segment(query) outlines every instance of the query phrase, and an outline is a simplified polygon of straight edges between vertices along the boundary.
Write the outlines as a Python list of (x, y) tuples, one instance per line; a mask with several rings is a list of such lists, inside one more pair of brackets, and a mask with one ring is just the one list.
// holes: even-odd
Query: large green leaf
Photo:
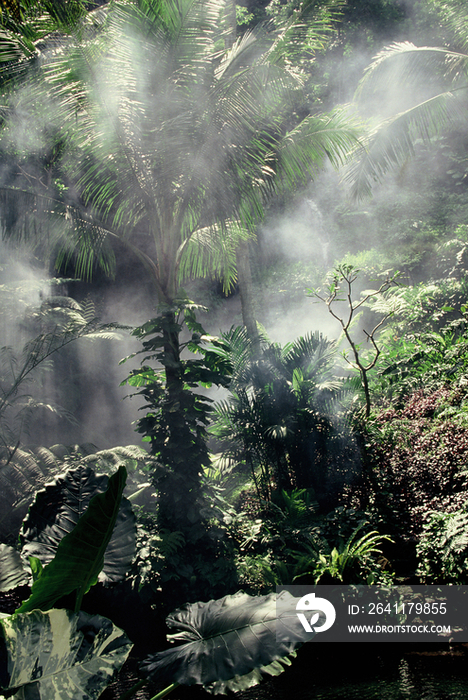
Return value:
[[(253, 597), (241, 592), (215, 600), (187, 605), (171, 614), (167, 619), (168, 626), (179, 630), (168, 637), (173, 641), (184, 641), (183, 645), (147, 657), (143, 665), (143, 672), (164, 682), (175, 682), (186, 685), (201, 684), (215, 692), (225, 692), (227, 682), (233, 681), (243, 688), (259, 681), (261, 677), (260, 670), (275, 674), (280, 671), (280, 663), (299, 646), (311, 638), (311, 633), (306, 633), (295, 612), (296, 599), (284, 590), (279, 597), (273, 593), (265, 596)], [(235, 685), (231, 684), (229, 689), (235, 689)]]
[(6, 592), (22, 584), (27, 583), (29, 576), (23, 567), (21, 556), (15, 549), (4, 544), (0, 544), (0, 592)]
[(8, 689), (19, 689), (13, 697), (23, 700), (96, 700), (108, 684), (113, 674), (122, 666), (131, 649), (131, 642), (121, 630), (114, 626), (110, 620), (99, 616), (54, 609), (46, 613), (37, 610), (24, 614), (16, 614), (1, 621), (8, 657)]
[[(38, 493), (23, 524), (21, 539), (23, 546), (22, 555), (37, 557), (43, 565), (50, 563), (56, 554), (57, 548), (64, 535), (72, 531), (96, 494), (105, 492), (108, 481), (107, 475), (96, 475), (90, 467), (81, 465), (60, 475)], [(99, 575), (99, 581), (106, 583), (121, 580), (125, 575), (135, 553), (136, 530), (135, 519), (130, 502), (126, 498), (122, 498), (113, 533), (105, 552), (103, 569)]]
[[(16, 541), (18, 532), (37, 491), (45, 486), (51, 479), (64, 470), (64, 460), (67, 456), (75, 459), (79, 457), (84, 459), (96, 452), (95, 446), (87, 443), (73, 446), (57, 445), (48, 448), (40, 446), (29, 449), (13, 448), (0, 448), (0, 541)], [(14, 357), (10, 363), (15, 366)]]
[(6, 450), (0, 450), (0, 540), (11, 540), (16, 539), (19, 528), (36, 491), (40, 488), (62, 468), (57, 460), (44, 461), (27, 451), (17, 448), (11, 457)]
[(33, 585), (30, 598), (21, 605), (17, 612), (25, 612), (36, 609), (50, 609), (59, 598), (74, 591), (78, 593), (77, 604), (78, 608), (82, 597), (96, 582), (104, 564), (104, 555), (116, 523), (126, 478), (126, 469), (122, 466), (110, 479), (105, 493), (99, 493), (92, 498), (86, 511), (73, 529), (60, 540), (54, 559), (44, 568), (40, 577)]

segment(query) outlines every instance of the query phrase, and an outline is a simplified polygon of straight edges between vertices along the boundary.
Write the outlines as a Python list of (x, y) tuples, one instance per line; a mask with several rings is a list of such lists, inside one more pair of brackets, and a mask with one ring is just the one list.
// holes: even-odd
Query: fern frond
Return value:
[(159, 547), (164, 557), (168, 558), (177, 553), (177, 551), (185, 546), (185, 538), (182, 532), (178, 531), (173, 531), (161, 530), (159, 533), (160, 542), (159, 543)]

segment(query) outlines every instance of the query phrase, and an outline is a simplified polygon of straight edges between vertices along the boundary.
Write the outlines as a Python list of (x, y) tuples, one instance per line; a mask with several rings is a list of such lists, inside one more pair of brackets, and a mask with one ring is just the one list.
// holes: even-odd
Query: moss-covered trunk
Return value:
[(175, 531), (182, 531), (187, 540), (197, 540), (204, 532), (202, 521), (203, 498), (201, 486), (201, 478), (204, 466), (209, 466), (209, 457), (204, 435), (197, 424), (197, 415), (194, 392), (184, 386), (184, 366), (180, 356), (180, 329), (174, 311), (163, 313), (162, 333), (163, 349), (163, 362), (165, 370), (166, 384), (165, 395), (161, 404), (161, 430), (157, 442), (153, 442), (153, 452), (161, 462), (162, 472), (157, 481), (159, 496), (159, 505), (158, 516), (160, 527)]

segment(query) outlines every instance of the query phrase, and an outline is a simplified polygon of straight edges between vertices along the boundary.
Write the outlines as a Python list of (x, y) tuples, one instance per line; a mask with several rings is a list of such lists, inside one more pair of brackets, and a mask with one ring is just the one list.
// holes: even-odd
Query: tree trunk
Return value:
[(237, 265), (238, 281), (240, 293), (243, 324), (246, 328), (249, 337), (252, 342), (253, 356), (258, 356), (260, 352), (260, 341), (254, 309), (253, 294), (253, 286), (250, 262), (248, 241), (243, 241), (239, 246), (237, 250)]
[(227, 30), (225, 40), (225, 47), (228, 48), (232, 47), (236, 39), (237, 31), (236, 0), (230, 0), (226, 7), (226, 18)]
[[(241, 299), (241, 305), (243, 324), (246, 327), (248, 335), (252, 343), (253, 356), (257, 358), (260, 353), (260, 339), (254, 312), (252, 275), (251, 271), (248, 241), (243, 241), (239, 243), (236, 253), (236, 263), (238, 279), (238, 283)], [(226, 21), (227, 25), (227, 29), (225, 39), (225, 47), (230, 49), (236, 40), (237, 30), (236, 4), (235, 0), (231, 0), (227, 5)]]
[(165, 367), (166, 383), (166, 391), (161, 406), (161, 432), (153, 449), (161, 463), (162, 476), (158, 476), (155, 484), (159, 493), (158, 519), (160, 527), (173, 531), (182, 531), (187, 541), (196, 541), (205, 534), (202, 512), (205, 506), (201, 485), (201, 478), (204, 467), (210, 464), (205, 438), (197, 423), (197, 412), (195, 406), (196, 395), (190, 390), (184, 388), (184, 365), (180, 358), (180, 343), (179, 339), (180, 327), (177, 322), (175, 312), (164, 313), (163, 341), (164, 345), (163, 363)]

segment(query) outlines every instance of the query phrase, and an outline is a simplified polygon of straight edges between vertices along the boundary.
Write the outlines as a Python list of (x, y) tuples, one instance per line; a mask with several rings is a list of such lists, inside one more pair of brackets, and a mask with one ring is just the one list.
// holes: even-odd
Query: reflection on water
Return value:
[(434, 650), (428, 644), (421, 650), (421, 645), (416, 649), (411, 645), (381, 644), (377, 645), (359, 644), (333, 644), (326, 650), (322, 649), (318, 653), (309, 646), (282, 676), (239, 694), (239, 700), (445, 700), (468, 700), (468, 658), (463, 647)]
[(322, 689), (318, 687), (310, 690), (310, 694), (301, 695), (302, 699), (329, 700), (333, 698), (391, 700), (452, 700), (468, 698), (468, 677), (455, 678), (436, 667), (431, 669), (427, 663), (410, 665), (406, 659), (401, 659), (398, 671), (398, 677), (393, 679), (385, 677), (358, 682), (347, 682), (345, 686), (340, 687), (334, 684)]

